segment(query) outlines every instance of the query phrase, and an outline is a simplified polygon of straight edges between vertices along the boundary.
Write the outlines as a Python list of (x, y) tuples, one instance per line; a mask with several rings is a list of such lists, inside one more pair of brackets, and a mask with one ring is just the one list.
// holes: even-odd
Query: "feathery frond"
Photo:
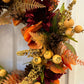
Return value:
[(24, 78), (23, 73), (22, 71), (14, 71), (16, 72), (12, 72), (10, 76), (10, 74), (8, 74), (5, 80), (3, 80), (2, 84), (17, 84), (21, 82), (23, 78)]

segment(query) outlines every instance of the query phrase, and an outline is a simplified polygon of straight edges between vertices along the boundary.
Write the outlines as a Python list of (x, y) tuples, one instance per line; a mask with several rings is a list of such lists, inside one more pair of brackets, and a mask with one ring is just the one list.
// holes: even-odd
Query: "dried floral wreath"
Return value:
[(29, 50), (18, 51), (17, 54), (19, 56), (29, 55), (27, 56), (33, 58), (31, 62), (29, 62), (28, 66), (27, 64), (24, 72), (22, 71), (15, 71), (10, 74), (8, 74), (6, 70), (1, 66), (0, 67), (0, 84), (60, 84), (59, 80), (58, 79), (64, 74), (65, 74), (67, 69), (73, 70), (72, 69), (71, 64), (74, 65), (78, 64), (83, 65), (84, 65), (84, 62), (78, 59), (78, 57), (76, 54), (76, 52), (72, 45), (68, 42), (68, 40), (72, 40), (76, 42), (77, 42), (73, 37), (73, 36), (75, 33), (79, 33), (83, 31), (83, 28), (79, 25), (78, 25), (74, 27), (74, 21), (71, 16), (72, 13), (71, 12), (73, 6), (76, 2), (76, 0), (73, 0), (65, 10), (64, 2), (61, 7), (62, 8), (56, 9), (58, 5), (59, 1), (57, 0), (0, 0), (0, 25), (10, 24), (12, 19), (15, 26), (16, 26), (20, 23), (26, 24), (26, 26), (20, 30), (23, 36), (25, 41), (28, 42)]

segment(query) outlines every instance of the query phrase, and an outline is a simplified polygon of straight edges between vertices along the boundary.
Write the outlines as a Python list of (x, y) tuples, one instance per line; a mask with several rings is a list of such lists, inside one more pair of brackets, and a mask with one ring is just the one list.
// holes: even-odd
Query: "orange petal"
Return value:
[(28, 41), (28, 44), (30, 44), (32, 40), (31, 41), (31, 37)]
[(25, 41), (27, 41), (28, 43), (28, 41), (31, 37), (29, 33), (25, 33), (24, 36)]
[(34, 29), (32, 29), (32, 32), (36, 32), (38, 30), (42, 27), (42, 21), (38, 22), (38, 23), (34, 25)]
[(59, 80), (55, 80), (54, 79), (53, 84), (60, 84), (60, 81)]
[(54, 64), (50, 66), (50, 70), (55, 73), (65, 73), (65, 70), (68, 68), (66, 67), (62, 67), (62, 69), (57, 68)]
[(30, 36), (29, 32), (35, 32), (42, 27), (41, 23), (43, 22), (41, 21), (36, 24), (32, 26), (28, 27), (28, 30), (27, 28), (24, 34), (24, 37), (25, 41), (29, 42), (27, 41), (29, 40), (31, 36)]
[(39, 45), (32, 41), (30, 44), (27, 45), (32, 49), (41, 49), (42, 47), (42, 45)]
[(21, 30), (22, 35), (24, 36), (24, 34), (26, 30), (27, 29), (28, 29), (27, 25), (25, 28), (24, 26)]
[(66, 66), (71, 70), (72, 70), (71, 64), (68, 62), (66, 58), (63, 58), (63, 61)]
[(15, 20), (13, 17), (13, 23), (16, 27), (21, 21), (22, 20)]

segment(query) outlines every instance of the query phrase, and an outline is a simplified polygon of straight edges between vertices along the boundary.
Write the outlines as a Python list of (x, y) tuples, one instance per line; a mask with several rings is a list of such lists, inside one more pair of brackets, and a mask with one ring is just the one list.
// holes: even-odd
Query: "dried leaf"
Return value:
[(52, 72), (57, 73), (65, 73), (65, 70), (68, 68), (64, 66), (62, 67), (60, 68), (62, 69), (55, 67), (57, 66), (53, 64), (53, 66), (52, 64), (49, 68)]
[(30, 32), (30, 36), (31, 35), (33, 41), (35, 41), (35, 43), (36, 43), (43, 46), (44, 45), (46, 36), (45, 35), (40, 33), (36, 33)]
[(27, 10), (28, 10), (39, 8), (43, 8), (47, 6), (43, 6), (45, 5), (39, 3), (34, 0), (27, 0), (25, 4), (24, 4)]
[(45, 5), (39, 3), (34, 0), (23, 0), (25, 1), (21, 0), (18, 0), (16, 1), (15, 2), (12, 6), (13, 11), (21, 12), (22, 13), (26, 12), (26, 10), (29, 10), (39, 8), (43, 8), (47, 6), (43, 6)]
[(68, 35), (67, 34), (67, 38), (68, 38), (73, 41), (75, 42), (79, 42), (76, 40), (72, 37)]

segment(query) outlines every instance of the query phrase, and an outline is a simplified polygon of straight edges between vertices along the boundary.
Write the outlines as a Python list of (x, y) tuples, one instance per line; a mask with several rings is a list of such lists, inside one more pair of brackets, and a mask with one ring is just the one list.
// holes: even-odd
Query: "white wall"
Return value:
[[(69, 78), (69, 84), (84, 84), (84, 66), (76, 65), (77, 66), (73, 66), (73, 71), (70, 71)], [(82, 25), (82, 26), (84, 30), (84, 0), (77, 0), (77, 3), (74, 8), (73, 13), (73, 17), (75, 21), (75, 25)], [(73, 43), (72, 41), (72, 43), (74, 46), (77, 52), (78, 57), (79, 55), (79, 60), (80, 58), (83, 62), (84, 60), (84, 33), (79, 33), (81, 34), (76, 34), (75, 37), (77, 41), (78, 39), (78, 43)]]

